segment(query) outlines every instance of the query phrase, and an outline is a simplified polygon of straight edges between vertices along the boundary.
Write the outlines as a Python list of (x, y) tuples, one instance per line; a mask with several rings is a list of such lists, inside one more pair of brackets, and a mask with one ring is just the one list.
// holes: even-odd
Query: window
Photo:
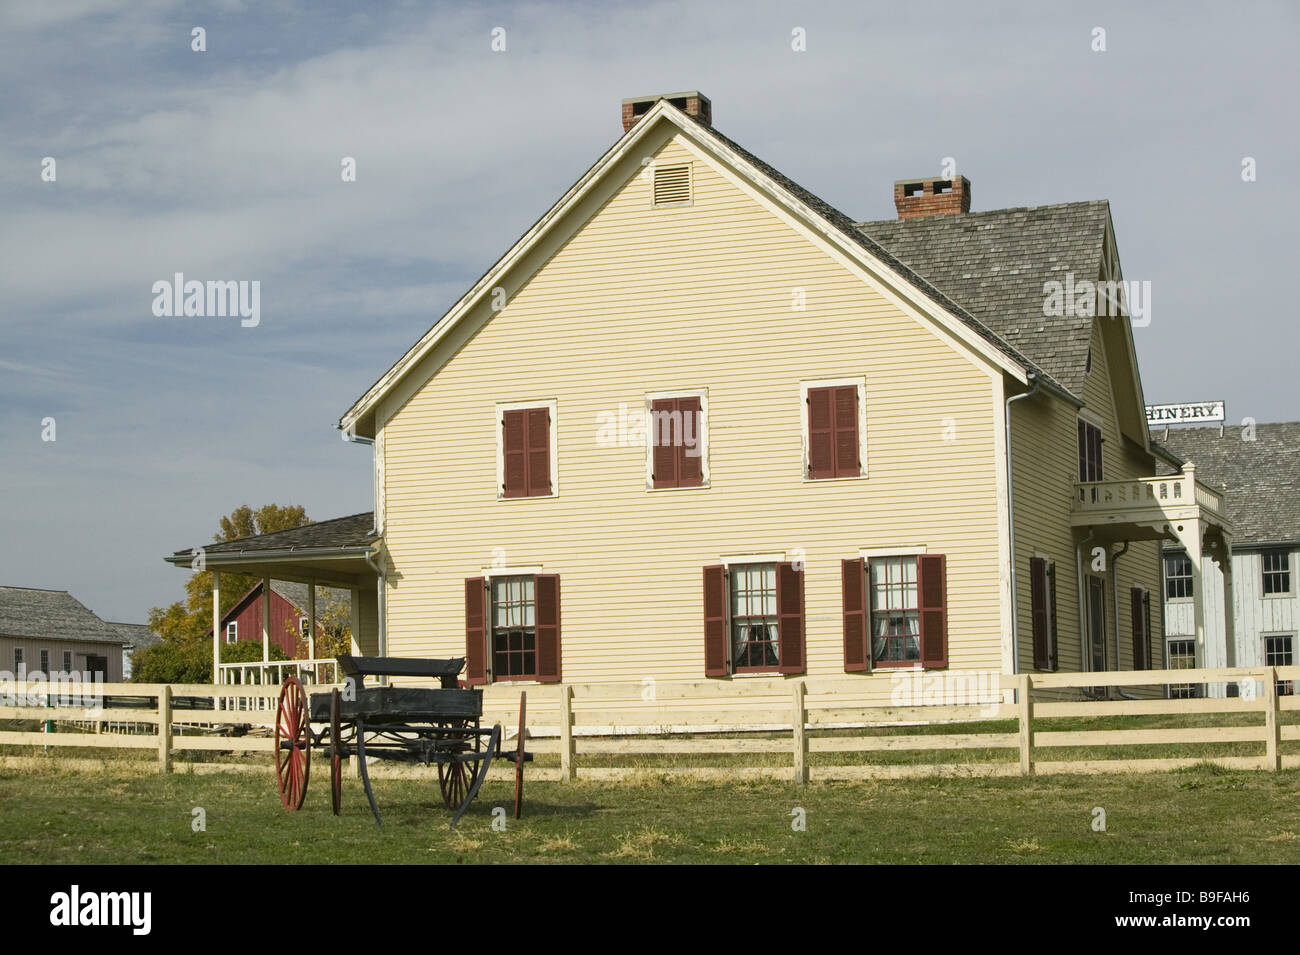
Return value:
[(651, 395), (647, 397), (646, 420), (648, 488), (655, 489), (703, 487), (707, 485), (706, 462), (707, 446), (705, 392), (676, 395)]
[(229, 621), (226, 626), (226, 641), (228, 644), (237, 642), (238, 638), (238, 621)]
[(1034, 667), (1039, 670), (1052, 671), (1057, 670), (1057, 646), (1056, 579), (1054, 562), (1035, 557), (1030, 559), (1030, 579), (1031, 613)]
[(552, 574), (525, 574), (519, 572), (465, 580), (467, 649), (466, 682), (472, 685), (493, 681), (521, 681), (558, 682), (560, 678), (560, 597), (559, 576)]
[(654, 165), (653, 180), (653, 207), (658, 208), (668, 206), (689, 205), (692, 198), (691, 165), (687, 164)]
[(1102, 463), (1102, 434), (1098, 426), (1079, 417), (1077, 422), (1078, 438), (1079, 482), (1104, 481)]
[[(1174, 670), (1195, 668), (1195, 639), (1175, 639), (1168, 642), (1169, 657), (1169, 669)], [(1199, 686), (1194, 684), (1174, 684), (1169, 686), (1169, 696), (1174, 699), (1188, 699), (1200, 696)]]
[(1284, 550), (1272, 550), (1262, 552), (1263, 582), (1263, 594), (1268, 595), (1290, 594), (1291, 590), (1289, 566), (1289, 552)]
[(731, 586), (731, 604), (730, 608), (732, 655), (735, 672), (776, 669), (779, 664), (779, 642), (776, 597), (776, 563), (764, 564), (736, 565), (730, 568)]
[(1164, 559), (1166, 600), (1190, 598), (1193, 596), (1192, 568), (1190, 559), (1185, 552), (1165, 555)]
[(557, 493), (555, 430), (555, 401), (525, 405), (498, 405), (498, 498), (552, 497)]
[(1149, 657), (1150, 637), (1150, 594), (1142, 588), (1130, 588), (1131, 629), (1133, 642), (1132, 652), (1133, 670), (1143, 670), (1151, 668)]
[(764, 560), (750, 558), (728, 565), (712, 565), (704, 568), (705, 676), (727, 676), (733, 673), (802, 673), (805, 668), (803, 571), (794, 564), (776, 559)]
[(62, 672), (67, 673), (73, 672), (73, 655), (72, 651), (63, 651), (62, 658), (63, 663)]
[(40, 672), (47, 677), (51, 675), (50, 667), (51, 655), (48, 649), (39, 650)]
[(13, 652), (14, 664), (14, 671), (17, 676), (24, 667), (24, 650), (21, 648), (14, 648)]
[[(1264, 635), (1265, 647), (1265, 666), (1292, 666), (1294, 661), (1293, 652), (1293, 640), (1291, 634)], [(1277, 694), (1282, 695), (1292, 695), (1294, 691), (1292, 681), (1278, 680), (1275, 685)]]
[(309, 636), (309, 621), (308, 617), (304, 615), (299, 617), (299, 633), (301, 637), (306, 638)]
[(873, 660), (877, 663), (919, 662), (921, 660), (916, 558), (910, 557), (876, 558), (869, 561), (872, 650)]
[(922, 553), (864, 553), (860, 558), (842, 561), (841, 583), (843, 604), (844, 666), (846, 672), (868, 671), (874, 666), (889, 667), (945, 667), (948, 663), (946, 592), (946, 556)]
[(865, 434), (865, 378), (807, 383), (802, 385), (804, 408), (805, 479), (812, 480), (865, 477), (862, 448)]

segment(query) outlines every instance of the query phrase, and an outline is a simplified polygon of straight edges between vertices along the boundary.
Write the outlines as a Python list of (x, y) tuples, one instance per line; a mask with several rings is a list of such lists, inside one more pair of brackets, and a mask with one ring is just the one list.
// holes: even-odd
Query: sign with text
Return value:
[(1146, 414), (1149, 425), (1221, 423), (1226, 420), (1225, 401), (1212, 401), (1151, 405), (1146, 407)]

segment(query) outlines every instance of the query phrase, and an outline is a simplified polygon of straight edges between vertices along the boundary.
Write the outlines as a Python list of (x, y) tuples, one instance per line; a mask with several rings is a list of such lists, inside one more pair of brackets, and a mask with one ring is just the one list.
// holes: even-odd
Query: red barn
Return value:
[[(308, 585), (274, 580), (271, 582), (269, 638), (271, 643), (278, 646), (289, 659), (297, 658), (296, 645), (298, 636), (306, 634), (308, 614)], [(241, 641), (261, 643), (263, 606), (261, 581), (247, 592), (223, 615), (221, 622), (226, 644)], [(317, 604), (319, 613), (325, 602), (325, 596), (318, 593)], [(319, 618), (317, 624), (317, 638), (321, 637), (323, 633)], [(211, 628), (206, 633), (211, 639)]]

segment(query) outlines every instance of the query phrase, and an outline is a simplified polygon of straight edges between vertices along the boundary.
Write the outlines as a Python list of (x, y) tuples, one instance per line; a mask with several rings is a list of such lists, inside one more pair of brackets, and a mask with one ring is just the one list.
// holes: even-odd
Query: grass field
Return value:
[[(375, 781), (385, 827), (375, 827), (358, 780), (345, 779), (343, 817), (330, 815), (327, 782), (315, 774), (303, 809), (295, 814), (281, 808), (270, 772), (155, 775), (124, 764), (85, 772), (37, 759), (24, 768), (0, 770), (0, 863), (128, 864), (197, 863), (908, 863), (1265, 863), (1300, 864), (1300, 772), (1233, 772), (1206, 765), (1171, 773), (1011, 778), (954, 778), (811, 785), (760, 782), (692, 783), (670, 781), (652, 772), (629, 783), (530, 783), (523, 820), (507, 819), (504, 832), (492, 829), (492, 808), (511, 806), (513, 788), (506, 776), (491, 779), (454, 834), (433, 781), (397, 779)], [(1106, 831), (1093, 831), (1094, 807), (1105, 809)], [(806, 811), (806, 832), (792, 829), (795, 808)], [(193, 831), (194, 809), (204, 810), (206, 831)]]

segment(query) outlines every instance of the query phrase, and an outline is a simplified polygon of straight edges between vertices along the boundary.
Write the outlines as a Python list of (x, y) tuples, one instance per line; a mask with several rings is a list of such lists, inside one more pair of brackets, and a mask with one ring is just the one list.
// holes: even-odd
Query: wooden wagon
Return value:
[[(514, 750), (502, 747), (502, 726), (482, 727), (482, 691), (461, 686), (457, 680), (465, 662), (463, 658), (445, 659), (339, 656), (345, 686), (308, 695), (295, 676), (286, 677), (280, 692), (275, 731), (276, 772), (281, 800), (288, 809), (298, 810), (305, 799), (313, 747), (330, 760), (332, 809), (336, 816), (341, 812), (342, 760), (355, 757), (370, 807), (378, 824), (382, 825), (367, 767), (369, 758), (436, 766), (439, 786), (446, 807), (456, 811), (451, 823), (453, 829), (479, 791), (494, 758), (510, 759), (515, 765), (515, 818), (522, 813), (523, 765), (533, 757), (524, 750), (526, 701), (521, 692), (518, 733)], [(365, 686), (365, 677), (433, 678), (440, 680), (440, 687)]]

